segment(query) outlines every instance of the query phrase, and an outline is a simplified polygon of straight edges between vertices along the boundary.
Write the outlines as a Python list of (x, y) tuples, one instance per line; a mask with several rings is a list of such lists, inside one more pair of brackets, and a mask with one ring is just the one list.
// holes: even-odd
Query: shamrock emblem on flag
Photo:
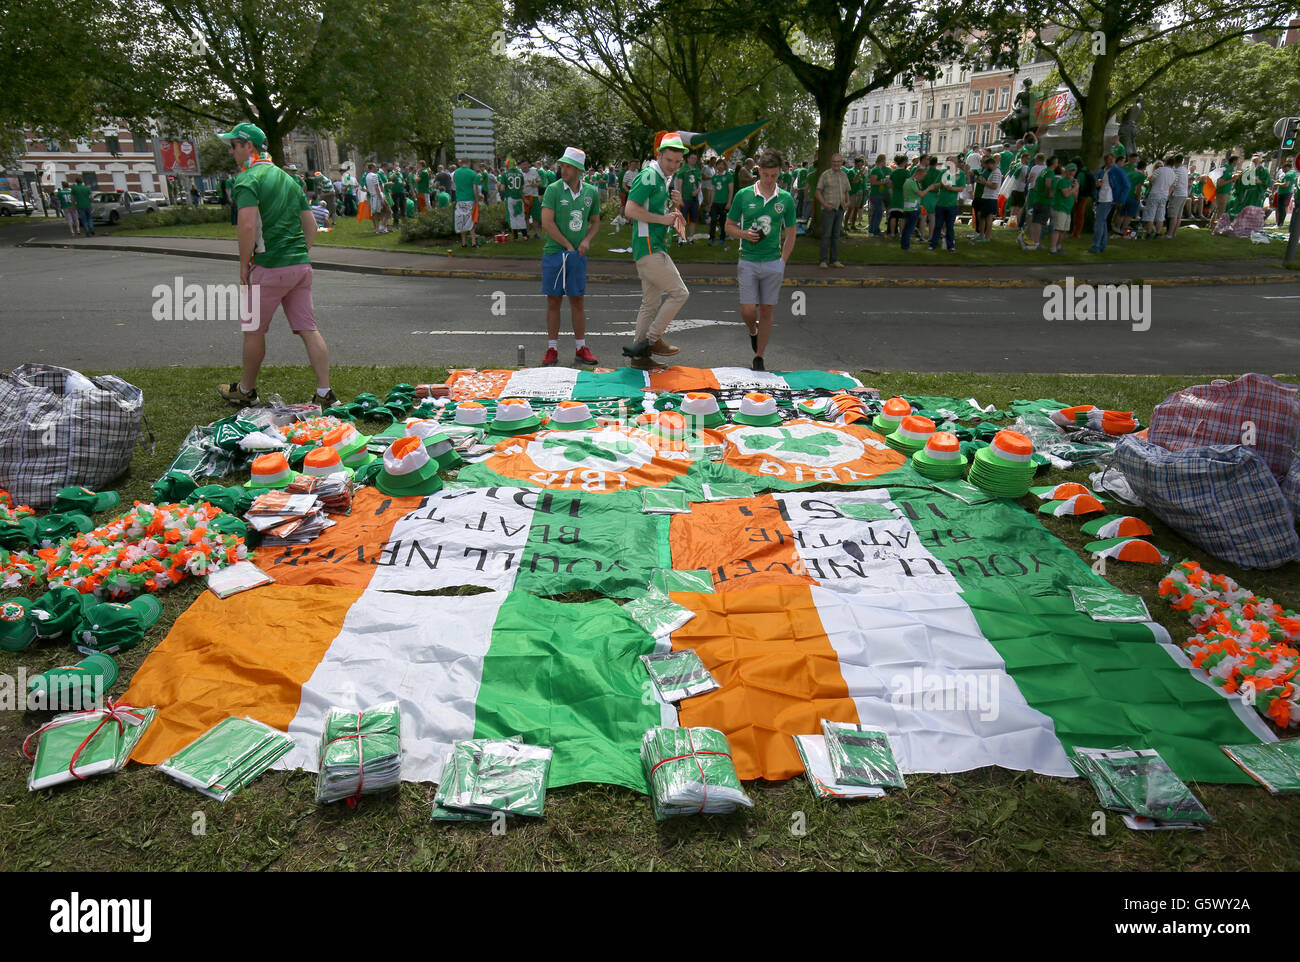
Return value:
[(784, 428), (779, 430), (780, 437), (773, 437), (769, 435), (756, 435), (746, 439), (748, 446), (759, 450), (771, 448), (776, 453), (789, 452), (806, 454), (822, 457), (829, 455), (831, 450), (841, 446), (841, 440), (835, 432), (820, 432), (804, 437), (796, 437), (791, 430)]
[(545, 440), (543, 446), (544, 450), (559, 449), (563, 458), (570, 462), (581, 463), (590, 459), (603, 460), (616, 463), (618, 459), (614, 452), (629, 453), (632, 449), (632, 445), (625, 441), (617, 441), (607, 447), (587, 439), (567, 437), (552, 437)]

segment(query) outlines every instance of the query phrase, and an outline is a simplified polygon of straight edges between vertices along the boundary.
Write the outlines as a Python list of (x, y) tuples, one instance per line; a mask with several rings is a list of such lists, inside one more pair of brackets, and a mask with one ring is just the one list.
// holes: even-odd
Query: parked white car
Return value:
[(170, 206), (170, 202), (168, 198), (165, 194), (158, 192), (155, 192), (144, 195), (150, 200), (154, 202), (156, 206), (160, 208)]
[(24, 215), (34, 213), (34, 206), (8, 193), (0, 193), (0, 216)]
[(105, 191), (92, 194), (92, 216), (94, 221), (115, 224), (126, 214), (145, 213), (154, 213), (158, 208), (157, 203), (143, 194), (136, 192), (125, 192), (125, 202), (122, 194), (116, 191)]

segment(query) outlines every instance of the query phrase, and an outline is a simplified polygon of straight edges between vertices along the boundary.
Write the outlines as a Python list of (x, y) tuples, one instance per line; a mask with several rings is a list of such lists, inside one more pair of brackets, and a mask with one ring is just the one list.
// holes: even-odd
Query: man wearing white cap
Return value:
[(558, 340), (563, 297), (568, 295), (575, 338), (575, 359), (583, 364), (596, 365), (597, 359), (585, 343), (585, 310), (584, 303), (587, 257), (590, 245), (600, 226), (600, 201), (598, 188), (582, 181), (585, 165), (585, 153), (576, 147), (567, 147), (559, 161), (559, 179), (546, 188), (542, 198), (542, 225), (546, 236), (542, 259), (542, 293), (547, 296), (547, 324), (548, 348), (542, 362), (543, 366), (554, 366), (558, 360)]
[(638, 314), (634, 344), (623, 348), (624, 355), (632, 359), (629, 366), (644, 370), (654, 368), (652, 354), (667, 356), (677, 354), (679, 349), (663, 341), (663, 333), (690, 295), (667, 251), (666, 234), (669, 225), (682, 237), (686, 225), (678, 208), (681, 203), (681, 191), (670, 191), (669, 183), (682, 164), (686, 150), (679, 134), (671, 133), (663, 138), (658, 147), (657, 159), (648, 164), (638, 175), (629, 193), (624, 215), (634, 223), (633, 252), (643, 291), (643, 300)]

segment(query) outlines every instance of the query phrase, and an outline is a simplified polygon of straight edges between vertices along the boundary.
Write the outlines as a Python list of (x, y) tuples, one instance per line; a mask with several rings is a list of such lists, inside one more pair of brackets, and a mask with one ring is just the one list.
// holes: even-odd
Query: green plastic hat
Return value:
[(281, 452), (272, 452), (258, 457), (252, 462), (250, 479), (244, 486), (251, 490), (267, 491), (286, 487), (294, 482), (298, 476), (290, 467), (286, 456)]
[(395, 441), (383, 455), (382, 469), (376, 478), (376, 485), (381, 492), (394, 496), (421, 496), (434, 493), (442, 488), (442, 482), (438, 475), (438, 461), (430, 456), (422, 438), (410, 434)]
[[(111, 656), (96, 653), (88, 656), (75, 665), (58, 666), (29, 679), (28, 685), (33, 705), (46, 710), (62, 710), (78, 703), (83, 708), (90, 704), (88, 699), (94, 695), (96, 679), (102, 679), (99, 692), (106, 692), (117, 680), (118, 668)], [(81, 694), (80, 702), (72, 702), (76, 694)]]
[(928, 438), (924, 448), (912, 454), (912, 466), (923, 476), (935, 479), (951, 479), (963, 477), (968, 465), (968, 458), (961, 453), (960, 444), (955, 435), (949, 432), (936, 432)]
[(781, 418), (777, 410), (776, 400), (772, 396), (759, 392), (751, 392), (744, 395), (739, 412), (733, 416), (734, 422), (751, 426), (776, 426), (781, 424)]
[(53, 638), (71, 634), (89, 608), (95, 604), (95, 598), (68, 586), (54, 586), (31, 605), (29, 613), (34, 623), (36, 635), (42, 638)]
[(50, 540), (56, 542), (94, 529), (94, 522), (86, 515), (76, 512), (51, 514), (36, 520), (35, 529), (36, 541)]
[(173, 470), (168, 472), (160, 478), (154, 482), (151, 489), (156, 500), (160, 502), (171, 503), (176, 503), (184, 500), (197, 486), (193, 478), (182, 472)]
[(464, 460), (455, 449), (451, 437), (438, 422), (428, 419), (418, 419), (407, 422), (403, 426), (407, 434), (421, 438), (430, 457), (438, 462), (439, 470), (447, 470), (464, 465)]
[(486, 433), (498, 436), (515, 436), (535, 431), (540, 425), (540, 418), (533, 410), (530, 403), (524, 399), (502, 399), (497, 402), (495, 416), (486, 429)]
[(76, 648), (86, 654), (100, 653), (111, 654), (130, 649), (142, 641), (148, 629), (158, 621), (162, 613), (162, 606), (156, 597), (147, 594), (139, 596), (127, 604), (110, 602), (95, 604), (87, 610), (75, 632), (74, 643)]
[(377, 477), (382, 472), (384, 465), (382, 458), (376, 458), (354, 470), (354, 482), (361, 485), (374, 485)]
[(707, 392), (688, 392), (683, 396), (679, 410), (695, 426), (707, 429), (722, 426), (725, 422), (725, 416), (722, 411), (717, 398), (714, 394)]
[(886, 437), (886, 444), (906, 455), (911, 456), (922, 450), (935, 431), (935, 425), (932, 419), (918, 415), (909, 415), (900, 421), (898, 427)]
[(366, 448), (369, 438), (356, 430), (355, 426), (348, 424), (329, 431), (322, 437), (322, 444), (335, 448), (345, 466), (356, 468), (371, 460)]
[(239, 487), (227, 487), (216, 483), (197, 488), (187, 496), (186, 501), (190, 504), (206, 502), (230, 514), (243, 515), (251, 505), (254, 495), (247, 489)]
[(0, 519), (0, 547), (9, 550), (22, 550), (28, 548), (36, 539), (36, 520), (30, 516), (18, 519)]
[(89, 515), (115, 507), (120, 503), (120, 496), (114, 491), (96, 493), (85, 487), (66, 487), (58, 491), (51, 510), (55, 512), (77, 511)]
[(13, 652), (21, 651), (27, 648), (36, 636), (35, 622), (31, 617), (29, 611), (30, 602), (25, 598), (16, 598), (0, 604), (0, 649)]
[(262, 129), (250, 122), (238, 123), (231, 131), (217, 135), (221, 139), (230, 140), (239, 139), (248, 141), (258, 148), (263, 149), (266, 144), (266, 137)]

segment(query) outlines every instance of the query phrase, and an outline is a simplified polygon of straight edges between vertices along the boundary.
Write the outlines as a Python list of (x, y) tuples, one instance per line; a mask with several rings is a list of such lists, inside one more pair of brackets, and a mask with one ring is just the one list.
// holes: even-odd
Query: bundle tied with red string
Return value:
[(1213, 684), (1245, 700), (1281, 728), (1300, 726), (1300, 696), (1294, 679), (1300, 663), (1300, 617), (1269, 599), (1260, 599), (1226, 575), (1210, 574), (1195, 561), (1182, 561), (1159, 584), (1159, 594), (1168, 599), (1172, 608), (1185, 613), (1197, 634), (1180, 644), (1194, 666), (1208, 674)]
[(319, 773), (316, 790), (316, 802), (323, 804), (344, 800), (353, 808), (362, 795), (385, 791), (397, 787), (401, 777), (401, 731), (398, 701), (391, 701), (357, 712), (333, 706), (326, 715), (318, 750)]
[(687, 728), (654, 727), (646, 731), (641, 744), (641, 758), (648, 785), (656, 821), (684, 815), (729, 813), (742, 806), (752, 807), (752, 802), (742, 789), (726, 736), (716, 729), (703, 727)]
[(0, 587), (10, 588), (67, 585), (102, 599), (119, 599), (161, 590), (193, 576), (201, 576), (246, 558), (247, 551), (239, 524), (227, 524), (232, 518), (210, 504), (185, 505), (169, 503), (158, 505), (136, 502), (133, 508), (102, 526), (37, 551), (0, 551)]
[(27, 737), (22, 746), (23, 754), (34, 762), (28, 781), (29, 790), (36, 790), (67, 782), (80, 781), (95, 775), (119, 771), (127, 763), (132, 751), (156, 716), (156, 707), (137, 708), (109, 699), (104, 706), (57, 716)]

